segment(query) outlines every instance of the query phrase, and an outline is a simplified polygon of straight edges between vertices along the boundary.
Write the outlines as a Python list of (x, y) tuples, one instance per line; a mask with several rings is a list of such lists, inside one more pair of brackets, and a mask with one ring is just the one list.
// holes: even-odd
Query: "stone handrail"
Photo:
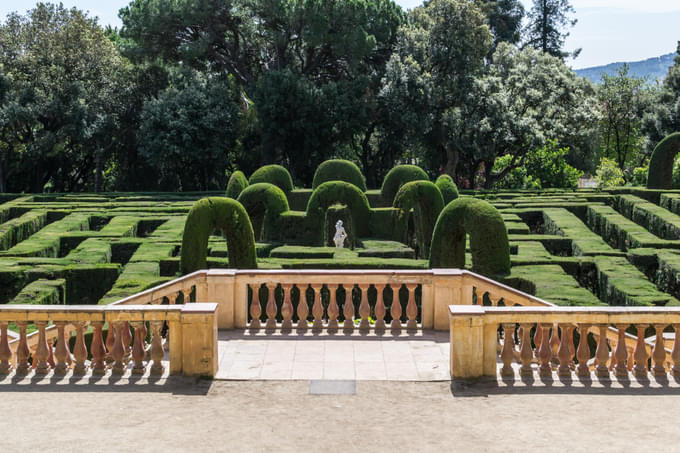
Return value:
[[(218, 367), (216, 314), (217, 303), (197, 303), (183, 305), (137, 305), (69, 306), (6, 305), (0, 306), (0, 374), (8, 374), (14, 367), (18, 374), (27, 374), (33, 369), (36, 375), (45, 375), (53, 369), (55, 374), (62, 375), (72, 371), (74, 375), (85, 375), (91, 369), (93, 374), (104, 374), (107, 370), (106, 361), (110, 362), (112, 374), (122, 374), (126, 372), (128, 360), (134, 362), (131, 372), (135, 374), (164, 374), (163, 327), (167, 325), (165, 340), (169, 353), (169, 373), (191, 376), (215, 376)], [(38, 328), (35, 352), (31, 354), (26, 329), (30, 322)], [(11, 321), (19, 327), (19, 339), (13, 351), (9, 343), (8, 326)], [(52, 323), (57, 333), (56, 346), (52, 346), (46, 335), (47, 324)], [(67, 326), (73, 326), (76, 331), (75, 343), (72, 352), (69, 347)], [(85, 333), (88, 326), (92, 327), (92, 340), (89, 353), (85, 341)], [(103, 336), (103, 327), (106, 322), (109, 326), (105, 343)], [(151, 344), (147, 347), (146, 340), (149, 327), (151, 331)], [(148, 370), (147, 353), (153, 363)], [(131, 326), (134, 331), (134, 338), (130, 330)]]
[[(577, 376), (590, 376), (592, 361), (597, 377), (608, 377), (612, 368), (618, 377), (627, 377), (632, 370), (636, 377), (646, 377), (648, 373), (647, 363), (650, 356), (648, 346), (645, 342), (645, 330), (651, 326), (656, 334), (651, 356), (653, 362), (652, 373), (657, 377), (665, 377), (669, 371), (675, 376), (680, 375), (680, 308), (674, 307), (516, 307), (455, 306), (450, 306), (451, 375), (455, 378), (468, 378), (484, 376), (497, 377), (498, 344), (502, 335), (500, 358), (503, 364), (501, 375), (507, 377), (515, 376), (513, 364), (519, 356), (520, 376), (532, 376), (535, 370), (532, 364), (537, 360), (540, 364), (537, 369), (540, 376), (551, 376), (555, 367), (561, 376), (570, 377), (575, 367)], [(676, 333), (672, 351), (669, 356), (663, 341), (663, 331), (671, 325)], [(631, 354), (626, 343), (626, 329), (633, 326), (637, 333), (635, 346)], [(592, 355), (588, 342), (588, 334), (592, 328), (597, 329), (597, 348)], [(617, 344), (609, 349), (607, 333), (612, 325), (617, 330)], [(574, 332), (580, 333), (578, 344), (574, 343)], [(578, 359), (578, 368), (574, 364), (574, 358)], [(668, 358), (672, 359), (672, 366), (668, 362)], [(499, 336), (499, 326), (503, 332)], [(517, 352), (516, 337), (519, 345)]]

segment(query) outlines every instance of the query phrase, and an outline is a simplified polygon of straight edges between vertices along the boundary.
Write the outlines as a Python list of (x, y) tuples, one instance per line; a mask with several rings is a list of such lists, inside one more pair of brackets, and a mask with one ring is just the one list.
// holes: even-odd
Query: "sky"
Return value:
[[(576, 11), (577, 24), (571, 31), (565, 45), (566, 50), (582, 48), (582, 52), (577, 59), (567, 62), (575, 69), (625, 61), (636, 61), (658, 56), (675, 51), (680, 37), (680, 0), (570, 0)], [(74, 6), (90, 12), (91, 15), (99, 17), (101, 25), (121, 26), (117, 11), (129, 3), (129, 0), (60, 0), (68, 7)], [(11, 10), (23, 12), (34, 6), (36, 0), (1, 0), (0, 5), (0, 17), (4, 18)], [(421, 4), (423, 0), (396, 0), (403, 8), (411, 8)], [(521, 0), (527, 10), (531, 8), (532, 0)]]

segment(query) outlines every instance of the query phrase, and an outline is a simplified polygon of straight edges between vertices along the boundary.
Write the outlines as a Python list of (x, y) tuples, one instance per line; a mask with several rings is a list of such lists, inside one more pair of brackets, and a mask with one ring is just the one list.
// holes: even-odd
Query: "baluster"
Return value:
[(145, 340), (145, 324), (141, 321), (130, 322), (134, 330), (134, 342), (132, 350), (132, 359), (135, 361), (132, 369), (132, 374), (145, 374), (145, 365), (143, 360), (145, 355), (145, 350), (144, 346)]
[(393, 294), (391, 306), (390, 311), (392, 318), (391, 326), (390, 326), (392, 330), (400, 330), (402, 325), (400, 320), (402, 313), (402, 309), (399, 294), (399, 287), (395, 287), (393, 290)]
[(192, 287), (190, 287), (182, 290), (184, 304), (186, 304), (191, 303), (191, 299)]
[(91, 348), (92, 360), (91, 364), (92, 368), (92, 373), (95, 375), (103, 375), (106, 371), (105, 359), (106, 355), (106, 350), (104, 346), (103, 335), (103, 329), (104, 321), (91, 322), (94, 330)]
[(656, 338), (654, 347), (652, 352), (652, 356), (654, 363), (653, 369), (653, 373), (655, 377), (661, 377), (666, 376), (665, 362), (666, 354), (664, 341), (663, 336), (663, 331), (666, 325), (660, 324), (654, 324), (654, 328), (656, 332)]
[(406, 284), (409, 294), (408, 301), (406, 309), (406, 314), (408, 319), (406, 329), (412, 331), (417, 330), (417, 316), (418, 312), (417, 307), (415, 300), (415, 291), (418, 285), (416, 284)]
[(312, 286), (314, 293), (314, 301), (312, 309), (312, 313), (314, 320), (313, 325), (313, 329), (318, 331), (323, 328), (323, 314), (324, 312), (322, 302), (322, 296), (321, 292), (322, 288), (322, 285), (317, 284)]
[(609, 377), (609, 370), (607, 366), (607, 362), (609, 357), (609, 351), (607, 343), (607, 335), (608, 325), (604, 324), (598, 324), (599, 334), (598, 342), (595, 355), (596, 363), (596, 376), (601, 377)]
[(83, 375), (87, 373), (87, 369), (86, 362), (88, 354), (84, 336), (84, 332), (87, 322), (81, 321), (71, 323), (76, 327), (76, 338), (73, 352), (75, 363), (73, 371), (73, 375)]
[(375, 327), (376, 331), (384, 331), (386, 327), (385, 323), (384, 318), (386, 314), (386, 308), (384, 302), (384, 290), (386, 285), (382, 284), (375, 284), (376, 292), (376, 305), (374, 310), (376, 318)]
[(113, 327), (115, 331), (116, 341), (112, 351), (111, 350), (111, 355), (114, 361), (112, 368), (112, 374), (123, 374), (125, 370), (124, 358), (125, 356), (125, 349), (123, 337), (123, 333), (125, 322), (117, 321), (113, 323)]
[(626, 347), (625, 334), (626, 328), (629, 326), (626, 324), (618, 324), (615, 326), (618, 330), (618, 334), (617, 345), (614, 355), (616, 359), (615, 374), (618, 377), (628, 377), (628, 370), (627, 366), (628, 362), (628, 352)]
[(45, 331), (47, 325), (47, 321), (36, 321), (35, 323), (38, 329), (39, 335), (38, 343), (34, 355), (36, 366), (35, 371), (36, 375), (44, 375), (50, 372), (50, 367), (48, 361), (50, 353)]
[(128, 361), (131, 357), (131, 352), (132, 334), (130, 328), (129, 322), (125, 321), (122, 326), (122, 337), (123, 345), (125, 349), (125, 360)]
[(28, 321), (17, 321), (16, 323), (19, 328), (20, 332), (20, 338), (16, 353), (17, 357), (16, 370), (17, 374), (27, 374), (31, 368), (30, 364), (28, 360), (30, 356), (30, 350), (28, 346), (26, 328), (27, 330)]
[(540, 343), (539, 354), (540, 363), (539, 370), (539, 376), (547, 377), (548, 376), (552, 376), (552, 372), (551, 363), (552, 353), (549, 336), (549, 330), (552, 324), (541, 324), (537, 323), (537, 329), (542, 329), (541, 344)]
[(354, 288), (350, 286), (351, 287), (346, 288), (345, 295), (345, 300), (343, 306), (343, 314), (345, 319), (343, 325), (343, 329), (348, 332), (354, 331), (354, 309), (352, 293)]
[(542, 341), (543, 332), (542, 329), (538, 328), (538, 324), (535, 330), (534, 337), (533, 339), (535, 348), (534, 355), (537, 361), (540, 362), (539, 352)]
[(559, 361), (558, 374), (560, 376), (567, 377), (571, 377), (571, 368), (570, 368), (572, 357), (571, 349), (569, 344), (572, 339), (570, 334), (574, 327), (572, 325), (564, 324), (560, 324), (559, 327), (561, 330), (561, 341), (560, 341), (557, 353), (557, 357)]
[(266, 329), (275, 329), (276, 325), (277, 307), (275, 297), (276, 284), (270, 283), (265, 285), (268, 290), (268, 296), (266, 308), (267, 319), (266, 324)]
[(590, 377), (590, 370), (588, 364), (590, 357), (590, 349), (588, 343), (588, 332), (591, 326), (590, 324), (582, 324), (581, 322), (578, 326), (580, 337), (577, 353), (577, 358), (579, 363), (577, 369), (577, 375), (581, 377)]
[(56, 359), (56, 365), (54, 371), (55, 375), (63, 375), (67, 373), (69, 368), (67, 363), (69, 354), (68, 346), (66, 345), (65, 330), (66, 322), (62, 321), (56, 321), (55, 324), (57, 328), (58, 335), (54, 355)]
[(533, 352), (531, 344), (531, 332), (532, 324), (528, 323), (522, 323), (520, 325), (522, 332), (522, 337), (520, 351), (520, 357), (522, 364), (520, 371), (521, 376), (526, 377), (533, 376), (532, 362), (533, 358)]
[(259, 298), (259, 294), (260, 288), (258, 287), (257, 289), (253, 288), (252, 293), (253, 296), (250, 305), (250, 310), (249, 310), (251, 318), (250, 327), (252, 329), (258, 329), (261, 327), (260, 318), (262, 312)]
[[(283, 303), (281, 309), (281, 314), (283, 319), (281, 328), (284, 330), (288, 330), (292, 329), (292, 322), (293, 308), (291, 300), (291, 291), (293, 284), (286, 284), (282, 284), (283, 293)], [(301, 291), (301, 298), (303, 295)]]
[(308, 327), (307, 319), (309, 315), (309, 308), (306, 295), (306, 289), (300, 288), (299, 295), (299, 300), (297, 308), (297, 312), (298, 320), (297, 328), (300, 330), (306, 330)]
[(516, 327), (514, 323), (504, 323), (502, 325), (504, 336), (503, 348), (501, 352), (501, 358), (503, 365), (501, 369), (501, 376), (510, 377), (514, 377), (514, 371), (512, 367), (512, 362), (514, 358), (514, 332)]
[(635, 363), (633, 371), (635, 376), (639, 378), (647, 378), (648, 356), (645, 340), (645, 332), (649, 324), (636, 324), (637, 334), (637, 341), (633, 356)]
[(339, 309), (336, 298), (338, 286), (329, 284), (328, 286), (330, 301), (329, 299), (328, 314), (329, 319), (328, 326), (328, 330), (332, 332), (337, 331), (338, 327), (338, 323), (337, 319), (339, 315)]
[(567, 339), (569, 351), (569, 366), (572, 371), (575, 367), (574, 360), (575, 353), (574, 338), (573, 338), (575, 327), (574, 325), (571, 325), (567, 332), (568, 337)]
[(7, 331), (9, 323), (8, 321), (0, 321), (0, 374), (9, 374), (12, 369), (11, 358), (12, 360), (12, 352), (9, 343), (8, 335)]
[(161, 332), (163, 325), (163, 321), (152, 321), (150, 322), (152, 334), (151, 349), (150, 356), (153, 362), (151, 367), (150, 374), (157, 375), (163, 374), (164, 368), (162, 361), (164, 354), (161, 336)]
[(558, 351), (560, 343), (560, 338), (557, 324), (552, 324), (552, 331), (549, 344), (551, 351), (551, 363), (554, 365), (559, 365)]
[(368, 301), (368, 289), (370, 285), (364, 284), (358, 284), (361, 291), (361, 302), (359, 308), (359, 315), (361, 319), (359, 327), (360, 330), (365, 331), (370, 328), (369, 315), (370, 317), (370, 307)]
[(105, 342), (106, 350), (106, 363), (112, 363), (113, 361), (112, 351), (116, 343), (116, 333), (112, 323), (109, 322), (108, 325), (106, 343)]
[(673, 367), (671, 368), (671, 372), (674, 377), (680, 377), (680, 324), (673, 324), (675, 336), (674, 340), (673, 349), (671, 353), (671, 358), (673, 362)]

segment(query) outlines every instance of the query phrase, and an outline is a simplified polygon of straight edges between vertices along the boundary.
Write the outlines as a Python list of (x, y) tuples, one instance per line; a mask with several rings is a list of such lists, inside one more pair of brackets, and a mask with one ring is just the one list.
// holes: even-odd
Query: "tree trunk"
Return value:
[(98, 150), (95, 154), (95, 173), (94, 190), (96, 193), (101, 192), (102, 187), (103, 171), (103, 153)]
[(456, 171), (458, 164), (459, 159), (459, 155), (456, 150), (446, 146), (442, 145), (444, 152), (445, 160), (445, 164), (443, 169), (443, 173), (447, 174), (456, 180)]

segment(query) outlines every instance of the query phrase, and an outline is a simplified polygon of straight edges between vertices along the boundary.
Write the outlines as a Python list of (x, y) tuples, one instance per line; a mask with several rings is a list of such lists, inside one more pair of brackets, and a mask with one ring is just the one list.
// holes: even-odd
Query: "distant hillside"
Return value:
[[(673, 65), (674, 58), (677, 53), (670, 53), (659, 57), (655, 57), (642, 61), (628, 63), (630, 66), (629, 74), (638, 77), (648, 77), (649, 81), (662, 80), (666, 75), (669, 67)], [(602, 73), (609, 75), (615, 75), (618, 70), (624, 63), (618, 62), (602, 66), (581, 69), (574, 71), (580, 76), (585, 77), (596, 83), (600, 82)]]

